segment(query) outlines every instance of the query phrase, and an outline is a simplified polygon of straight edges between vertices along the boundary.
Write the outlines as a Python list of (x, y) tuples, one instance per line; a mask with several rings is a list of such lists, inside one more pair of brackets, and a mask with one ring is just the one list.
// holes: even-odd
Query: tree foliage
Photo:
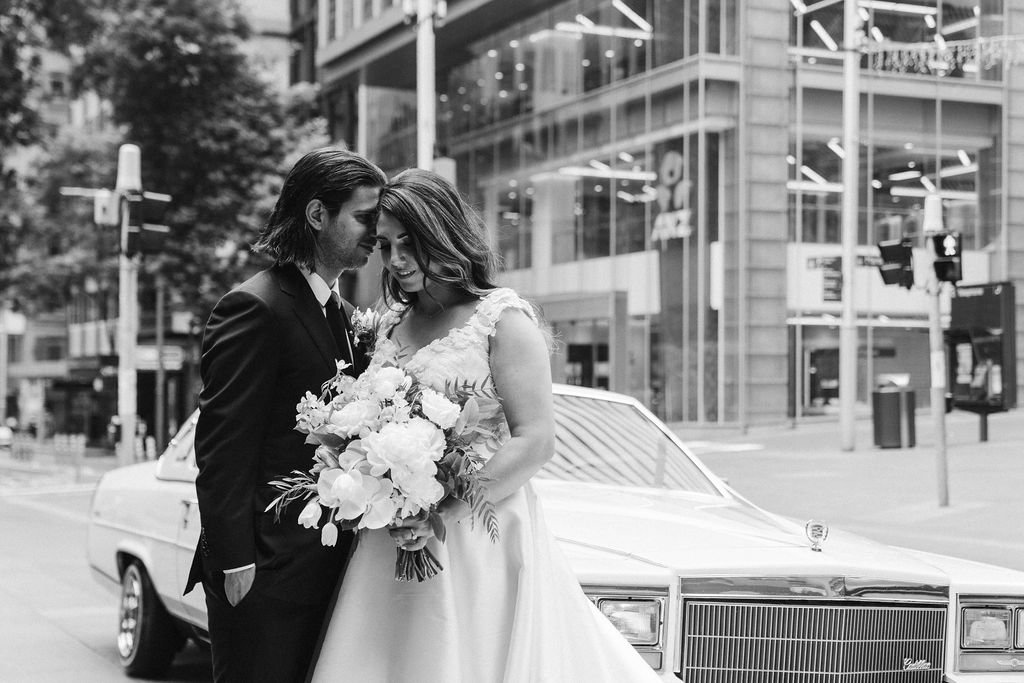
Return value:
[[(153, 270), (162, 270), (177, 306), (191, 308), (197, 320), (205, 320), (212, 305), (229, 288), (266, 263), (248, 250), (280, 191), (283, 177), (299, 154), (328, 143), (325, 121), (319, 116), (319, 93), (315, 85), (301, 84), (283, 93), (275, 91), (246, 56), (242, 45), (252, 32), (233, 0), (0, 0), (0, 5), (18, 4), (43, 27), (54, 27), (51, 47), (73, 48), (76, 64), (73, 80), (77, 92), (92, 90), (110, 102), (117, 130), (106, 136), (71, 134), (41, 144), (29, 178), (10, 179), (19, 191), (0, 196), (0, 226), (4, 240), (17, 245), (0, 269), (19, 284), (17, 297), (34, 299), (39, 307), (55, 306), (78, 277), (95, 276), (102, 282), (116, 272), (110, 248), (116, 237), (97, 230), (92, 221), (92, 201), (59, 195), (61, 186), (114, 187), (118, 144), (130, 142), (140, 146), (143, 189), (173, 196), (165, 220), (173, 229), (162, 254), (146, 256), (140, 287), (145, 308)], [(18, 140), (39, 139), (36, 133)]]
[(38, 86), (40, 54), (43, 49), (65, 50), (91, 33), (95, 29), (93, 8), (99, 0), (0, 0), (0, 119), (0, 155), (13, 146), (36, 143), (43, 134), (42, 123), (32, 97)]
[(249, 62), (240, 45), (250, 34), (249, 26), (236, 5), (228, 0), (121, 0), (100, 11), (99, 27), (84, 46), (82, 63), (76, 70), (76, 84), (94, 90), (111, 102), (115, 120), (124, 127), (125, 140), (141, 148), (143, 189), (170, 194), (173, 198), (167, 218), (173, 230), (162, 254), (150, 267), (161, 268), (182, 300), (206, 307), (221, 293), (211, 277), (221, 264), (217, 255), (224, 243), (236, 242), (253, 228), (246, 220), (261, 179), (275, 171), (284, 151), (275, 130), (283, 121), (281, 109), (270, 87)]
[(21, 178), (8, 174), (14, 185), (7, 201), (6, 222), (0, 229), (13, 243), (6, 268), (0, 268), (7, 279), (5, 290), (11, 298), (30, 310), (51, 310), (60, 306), (67, 300), (67, 294), (87, 278), (116, 288), (117, 276), (116, 252), (118, 240), (115, 228), (99, 228), (93, 224), (93, 203), (91, 199), (61, 196), (61, 186), (86, 187), (103, 187), (114, 173), (119, 136), (114, 134), (83, 136), (64, 133), (49, 141), (45, 151), (39, 148), (32, 160), (33, 175)]

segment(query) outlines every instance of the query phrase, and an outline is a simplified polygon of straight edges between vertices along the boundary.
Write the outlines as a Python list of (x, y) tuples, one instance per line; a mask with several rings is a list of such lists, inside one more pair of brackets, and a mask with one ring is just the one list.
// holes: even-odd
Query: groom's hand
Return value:
[(233, 607), (240, 603), (249, 591), (252, 585), (255, 575), (255, 566), (239, 571), (225, 574), (224, 581), (225, 594), (229, 604)]

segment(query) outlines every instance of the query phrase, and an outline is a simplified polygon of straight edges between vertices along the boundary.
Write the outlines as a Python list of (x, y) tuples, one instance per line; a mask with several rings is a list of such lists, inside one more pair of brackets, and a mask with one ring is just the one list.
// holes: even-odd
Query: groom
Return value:
[(273, 257), (276, 264), (228, 292), (213, 309), (204, 334), (201, 364), (202, 387), (195, 446), (199, 472), (196, 483), (202, 531), (185, 592), (201, 581), (205, 589), (215, 682), (284, 682), (304, 680), (332, 592), (346, 559), (351, 534), (343, 534), (335, 547), (322, 547), (319, 533), (296, 523), (300, 505), (289, 506), (278, 523), (265, 509), (278, 492), (267, 483), (312, 466), (313, 449), (295, 428), (296, 405), (308, 390), (319, 396), (321, 385), (336, 373), (336, 358), (352, 363), (352, 373), (362, 371), (366, 358), (358, 357), (346, 309), (339, 307), (335, 283), (343, 271), (364, 266), (375, 244), (374, 224), (378, 194), (386, 179), (381, 170), (357, 154), (327, 147), (304, 155), (289, 172), (275, 208), (253, 249)]

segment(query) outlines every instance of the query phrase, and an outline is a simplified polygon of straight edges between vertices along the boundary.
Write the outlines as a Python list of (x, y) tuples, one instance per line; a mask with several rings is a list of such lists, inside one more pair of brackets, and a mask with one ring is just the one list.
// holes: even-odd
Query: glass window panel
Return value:
[(614, 193), (609, 190), (609, 180), (602, 178), (585, 178), (580, 181), (582, 188), (582, 209), (579, 223), (581, 230), (581, 251), (579, 258), (592, 258), (610, 255), (611, 211), (611, 197)]
[(654, 56), (653, 63), (655, 67), (670, 63), (682, 59), (685, 55), (685, 41), (680, 38), (685, 36), (684, 27), (684, 14), (687, 8), (686, 2), (679, 0), (654, 0), (654, 20), (655, 36), (652, 47)]
[(341, 19), (340, 34), (343, 35), (350, 31), (354, 28), (354, 4), (355, 0), (336, 0), (340, 3)]

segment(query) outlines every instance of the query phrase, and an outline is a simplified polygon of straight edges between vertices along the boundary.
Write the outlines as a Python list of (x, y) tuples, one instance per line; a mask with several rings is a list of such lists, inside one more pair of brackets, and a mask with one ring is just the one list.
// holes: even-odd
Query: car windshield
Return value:
[(720, 495), (719, 491), (683, 450), (657, 424), (633, 405), (596, 398), (555, 394), (556, 453), (537, 476), (544, 478), (628, 486), (665, 488)]

